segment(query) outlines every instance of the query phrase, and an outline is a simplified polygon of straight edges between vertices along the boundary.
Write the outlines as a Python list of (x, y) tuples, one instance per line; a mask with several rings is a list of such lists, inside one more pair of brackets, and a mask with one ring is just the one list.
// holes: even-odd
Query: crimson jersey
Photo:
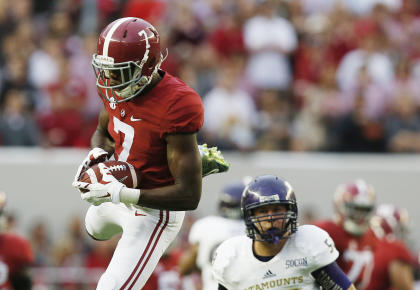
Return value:
[(29, 266), (33, 263), (34, 259), (33, 253), (31, 247), (27, 241), (20, 237), (14, 234), (0, 234), (0, 290), (11, 289), (10, 278), (21, 271), (25, 267)]
[(402, 242), (394, 240), (395, 241), (380, 240), (374, 255), (374, 265), (373, 269), (369, 283), (363, 290), (387, 289), (391, 287), (391, 284), (388, 273), (389, 266), (392, 261), (398, 260), (406, 263), (410, 265), (413, 261), (412, 257), (406, 246)]
[(331, 221), (321, 221), (314, 224), (330, 233), (329, 234), (334, 242), (336, 247), (340, 254), (339, 258), (336, 261), (337, 263), (347, 275), (351, 281), (355, 284), (356, 288), (359, 289), (360, 285), (366, 284), (367, 285), (373, 265), (374, 257), (374, 251), (377, 245), (377, 239), (373, 232), (369, 230), (362, 236), (355, 236), (351, 235), (343, 229), (343, 227)]
[(170, 74), (160, 71), (164, 78), (151, 90), (128, 101), (116, 104), (104, 101), (109, 117), (108, 130), (115, 142), (115, 159), (128, 162), (141, 172), (142, 178), (140, 188), (154, 188), (173, 184), (174, 180), (170, 172), (167, 161), (165, 134), (172, 133), (195, 133), (203, 126), (204, 112), (200, 96), (191, 88), (183, 82)]
[(399, 260), (404, 262), (411, 263), (412, 258), (407, 248), (403, 243), (396, 241), (391, 241), (383, 239), (378, 239), (370, 229), (363, 235), (358, 237), (350, 235), (339, 225), (331, 221), (321, 221), (315, 224), (328, 232), (334, 241), (337, 249), (340, 253), (337, 263), (343, 270), (354, 284), (358, 290), (369, 290), (388, 289), (391, 285), (388, 273), (388, 268), (391, 262), (395, 260)]

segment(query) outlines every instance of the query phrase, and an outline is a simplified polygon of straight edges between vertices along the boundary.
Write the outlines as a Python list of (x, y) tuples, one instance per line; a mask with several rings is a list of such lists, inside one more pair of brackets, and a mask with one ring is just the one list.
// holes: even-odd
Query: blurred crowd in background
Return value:
[(154, 24), (159, 31), (163, 50), (167, 48), (169, 54), (162, 68), (195, 88), (202, 97), (205, 109), (205, 122), (199, 136), (201, 142), (206, 142), (223, 150), (276, 150), (354, 152), (420, 152), (420, 6), (418, 0), (189, 0), (182, 1), (168, 0), (0, 0), (0, 145), (5, 146), (88, 147), (102, 104), (96, 92), (95, 79), (91, 65), (91, 56), (95, 52), (98, 33), (111, 21), (122, 16), (134, 16), (143, 18)]

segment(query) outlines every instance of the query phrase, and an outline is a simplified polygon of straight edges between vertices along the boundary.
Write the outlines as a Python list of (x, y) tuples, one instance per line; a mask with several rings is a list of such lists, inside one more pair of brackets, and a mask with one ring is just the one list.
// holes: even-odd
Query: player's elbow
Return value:
[(179, 189), (182, 196), (180, 200), (182, 203), (183, 210), (194, 210), (198, 207), (201, 197), (201, 183), (195, 182), (194, 182), (190, 180), (189, 182), (185, 182), (181, 183), (181, 187)]
[(200, 199), (200, 196), (196, 194), (197, 195), (194, 195), (189, 198), (187, 203), (186, 204), (186, 208), (187, 206), (186, 210), (194, 210), (198, 207)]
[(201, 191), (196, 189), (191, 188), (184, 191), (184, 205), (185, 209), (183, 210), (195, 210), (198, 206), (200, 201), (201, 195)]

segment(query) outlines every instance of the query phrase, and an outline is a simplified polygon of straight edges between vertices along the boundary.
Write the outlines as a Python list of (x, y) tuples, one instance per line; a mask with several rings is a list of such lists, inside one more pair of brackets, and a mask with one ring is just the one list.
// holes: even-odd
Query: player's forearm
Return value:
[(323, 289), (340, 289), (355, 290), (355, 288), (348, 278), (339, 266), (334, 262), (314, 271), (311, 274), (315, 279), (319, 285), (323, 287)]
[(185, 187), (178, 184), (152, 189), (142, 189), (139, 196), (138, 205), (158, 209), (162, 209), (178, 211), (193, 210), (197, 208), (201, 195), (201, 177), (200, 182), (194, 186)]
[(102, 110), (99, 115), (98, 120), (98, 125), (96, 129), (91, 138), (91, 147), (94, 148), (96, 147), (101, 148), (110, 153), (111, 156), (113, 152), (115, 147), (114, 142), (108, 131), (108, 126), (109, 118), (106, 109), (102, 109)]
[(113, 141), (108, 134), (104, 132), (100, 129), (97, 129), (93, 134), (91, 138), (91, 148), (95, 148), (96, 147), (101, 148), (110, 153), (111, 156), (114, 151), (114, 143)]
[(414, 286), (413, 287), (414, 281), (413, 272), (411, 266), (407, 263), (397, 260), (396, 260), (390, 263), (388, 270), (390, 278), (390, 280), (394, 288), (398, 290), (412, 290)]
[(181, 255), (180, 260), (178, 265), (180, 274), (183, 275), (188, 275), (192, 273), (193, 271), (198, 270), (197, 265), (196, 267), (196, 262), (198, 250), (198, 243), (197, 243), (190, 246), (187, 251), (186, 251)]

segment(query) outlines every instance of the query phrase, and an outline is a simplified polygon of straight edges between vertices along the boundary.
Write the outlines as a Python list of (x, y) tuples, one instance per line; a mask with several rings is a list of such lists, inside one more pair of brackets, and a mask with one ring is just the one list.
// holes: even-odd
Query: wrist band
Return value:
[(112, 195), (112, 203), (120, 203), (120, 197), (122, 189), (122, 188), (126, 187), (121, 183), (117, 183), (112, 189), (113, 194)]
[(120, 202), (128, 204), (138, 204), (139, 199), (141, 194), (141, 190), (139, 189), (135, 189), (131, 188), (123, 187), (120, 192), (119, 196)]

